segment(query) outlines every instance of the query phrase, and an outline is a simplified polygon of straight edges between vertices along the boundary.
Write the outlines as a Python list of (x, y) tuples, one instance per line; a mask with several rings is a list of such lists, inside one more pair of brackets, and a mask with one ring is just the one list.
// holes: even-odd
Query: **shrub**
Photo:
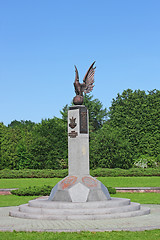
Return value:
[[(25, 169), (21, 170), (15, 170), (3, 169), (5, 170), (0, 170), (0, 179), (7, 179), (26, 178), (63, 178), (67, 176), (68, 175), (68, 171), (67, 169), (57, 170), (48, 169), (42, 170)], [(113, 168), (115, 169), (103, 168), (91, 169), (90, 172), (91, 176), (96, 177), (115, 177), (122, 176), (126, 177), (131, 176), (160, 176), (160, 168), (158, 167), (156, 168), (132, 168), (125, 170), (127, 169)]]
[(14, 195), (23, 196), (45, 196), (49, 195), (53, 187), (51, 186), (49, 186), (45, 185), (41, 187), (37, 186), (32, 186), (32, 187), (30, 186), (28, 187), (15, 190), (13, 190), (10, 192)]
[(104, 168), (98, 168), (90, 171), (90, 174), (94, 177), (117, 177), (121, 176), (126, 177), (130, 177), (135, 176), (133, 177), (144, 176), (160, 176), (160, 168), (144, 168), (146, 169), (140, 168), (132, 168), (127, 170), (125, 169), (116, 168), (112, 169)]
[(151, 168), (156, 168), (158, 165), (158, 163), (157, 163), (155, 158), (147, 155), (142, 155), (137, 159), (135, 160), (134, 165), (135, 167), (146, 168), (150, 167)]
[(110, 194), (116, 194), (116, 189), (112, 187), (107, 187), (108, 190)]
[(63, 178), (68, 175), (68, 171), (67, 169), (59, 170), (54, 170), (50, 169), (40, 170), (29, 169), (15, 170), (3, 169), (5, 170), (0, 170), (0, 178), (6, 178), (10, 179), (19, 178), (52, 178), (56, 177), (59, 178)]
[[(14, 195), (23, 196), (49, 196), (51, 191), (53, 187), (54, 186), (52, 186), (45, 185), (41, 187), (37, 186), (28, 187), (15, 190), (13, 190), (10, 192)], [(108, 187), (108, 190), (110, 194), (114, 194), (116, 193), (116, 189), (112, 187)]]

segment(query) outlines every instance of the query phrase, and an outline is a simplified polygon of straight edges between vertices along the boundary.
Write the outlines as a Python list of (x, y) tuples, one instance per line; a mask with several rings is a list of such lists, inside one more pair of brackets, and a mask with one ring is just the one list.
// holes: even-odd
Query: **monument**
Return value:
[(149, 214), (150, 210), (149, 208), (141, 207), (139, 203), (131, 203), (129, 199), (111, 198), (107, 188), (99, 181), (91, 176), (89, 170), (89, 124), (88, 109), (83, 105), (83, 92), (87, 93), (91, 92), (94, 86), (95, 62), (93, 62), (86, 74), (83, 80), (83, 84), (79, 83), (79, 77), (77, 69), (75, 65), (75, 80), (74, 84), (76, 96), (73, 99), (74, 105), (69, 108), (68, 115), (68, 176), (63, 179), (59, 182), (53, 188), (48, 199), (34, 200), (28, 202), (30, 203), (19, 206), (16, 210), (10, 212), (10, 216), (15, 217), (39, 219), (54, 219), (52, 220), (61, 219), (65, 220), (74, 219), (95, 219), (116, 218), (136, 216), (147, 214)]
[(89, 125), (88, 112), (87, 108), (83, 105), (83, 92), (88, 93), (93, 90), (94, 76), (95, 70), (94, 66), (95, 62), (93, 62), (86, 74), (83, 80), (83, 84), (79, 83), (79, 77), (77, 69), (75, 65), (75, 73), (76, 71), (74, 86), (76, 95), (73, 99), (74, 106), (70, 107), (68, 114), (68, 176), (58, 183), (53, 189), (49, 197), (49, 200), (54, 201), (81, 202), (100, 201), (111, 200), (109, 193), (107, 189), (101, 182), (94, 178), (89, 175)]

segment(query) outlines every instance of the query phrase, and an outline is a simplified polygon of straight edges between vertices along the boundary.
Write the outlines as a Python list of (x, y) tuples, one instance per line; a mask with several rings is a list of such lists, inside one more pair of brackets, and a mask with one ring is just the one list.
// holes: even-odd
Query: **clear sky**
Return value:
[(75, 94), (73, 84), (75, 76), (74, 65), (78, 68), (81, 82), (92, 61), (96, 61), (95, 85), (92, 94), (102, 102), (104, 107), (110, 108), (112, 99), (117, 97), (117, 93), (122, 93), (126, 88), (146, 90), (160, 89), (160, 0), (69, 0), (0, 0), (0, 109), (0, 121), (7, 125), (14, 120), (30, 120), (34, 122), (41, 122), (42, 119), (55, 117), (61, 117), (60, 112), (64, 105), (70, 104)]

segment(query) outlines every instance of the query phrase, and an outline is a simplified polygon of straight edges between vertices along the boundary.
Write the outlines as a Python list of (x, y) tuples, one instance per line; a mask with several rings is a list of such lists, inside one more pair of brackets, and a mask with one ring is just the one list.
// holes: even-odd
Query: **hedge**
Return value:
[[(19, 170), (15, 170), (3, 169), (5, 170), (0, 170), (0, 178), (12, 179), (15, 178), (59, 178), (63, 178), (68, 175), (68, 171), (67, 169), (59, 170), (46, 169), (44, 170), (37, 170), (27, 169)], [(90, 170), (90, 172), (91, 176), (96, 177), (115, 177), (122, 176), (126, 177), (133, 176), (160, 176), (160, 168), (145, 168), (147, 169), (139, 168), (132, 168), (127, 170), (125, 169), (121, 169), (117, 168), (113, 169), (103, 168), (96, 168), (98, 169)]]
[[(53, 187), (54, 186), (49, 186), (45, 185), (41, 187), (37, 186), (28, 187), (15, 190), (12, 190), (11, 193), (15, 195), (22, 196), (49, 196), (51, 191)], [(107, 187), (110, 194), (114, 194), (116, 193), (116, 189), (112, 187)]]

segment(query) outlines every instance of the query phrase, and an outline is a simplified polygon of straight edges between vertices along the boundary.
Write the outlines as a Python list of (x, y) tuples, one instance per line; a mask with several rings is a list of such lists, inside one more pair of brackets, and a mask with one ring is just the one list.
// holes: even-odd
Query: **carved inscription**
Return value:
[(87, 109), (85, 108), (80, 108), (80, 133), (84, 133), (87, 134), (88, 133), (88, 129), (87, 116)]
[(68, 134), (70, 137), (71, 138), (76, 138), (77, 135), (78, 137), (78, 133), (74, 131), (72, 131)]

